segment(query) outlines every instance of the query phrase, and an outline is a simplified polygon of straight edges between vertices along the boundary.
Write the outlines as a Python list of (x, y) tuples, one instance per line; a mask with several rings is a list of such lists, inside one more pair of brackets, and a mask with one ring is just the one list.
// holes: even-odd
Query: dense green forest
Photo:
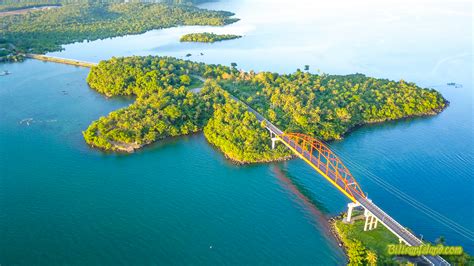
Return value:
[[(84, 133), (87, 142), (94, 146), (109, 150), (119, 150), (130, 151), (165, 137), (181, 135), (203, 130), (207, 140), (224, 152), (226, 156), (238, 162), (268, 161), (286, 158), (290, 153), (282, 148), (271, 150), (268, 132), (260, 124), (254, 115), (248, 112), (243, 104), (236, 102), (229, 97), (229, 92), (258, 111), (283, 130), (289, 132), (302, 132), (325, 140), (340, 139), (345, 132), (358, 125), (413, 116), (431, 115), (441, 111), (447, 104), (446, 100), (436, 91), (419, 87), (412, 83), (371, 78), (358, 74), (342, 76), (336, 75), (317, 75), (299, 71), (292, 74), (280, 74), (268, 72), (257, 73), (240, 71), (233, 67), (192, 62), (169, 57), (148, 56), (138, 57), (115, 58), (100, 62), (98, 66), (92, 68), (87, 79), (90, 87), (109, 97), (120, 95), (136, 95), (137, 101), (126, 108), (113, 112), (93, 123)], [(208, 78), (199, 93), (193, 93), (189, 90), (192, 79), (198, 77)]]
[(225, 89), (244, 101), (285, 131), (302, 132), (326, 140), (340, 139), (349, 130), (360, 125), (415, 116), (432, 115), (441, 111), (447, 104), (446, 100), (435, 90), (421, 88), (412, 83), (406, 82), (402, 80), (397, 82), (384, 79), (378, 79), (367, 77), (362, 74), (344, 75), (317, 75), (306, 72), (298, 71), (292, 74), (280, 75), (276, 73), (265, 72), (257, 73), (240, 73), (238, 77), (231, 79), (223, 84)]
[(90, 41), (104, 38), (141, 33), (154, 29), (166, 28), (181, 25), (204, 25), (219, 26), (235, 22), (237, 19), (231, 17), (233, 13), (222, 11), (211, 11), (197, 8), (190, 5), (176, 5), (149, 3), (119, 3), (83, 2), (72, 4), (64, 4), (59, 8), (34, 12), (29, 12), (25, 14), (0, 17), (0, 43), (6, 43), (11, 44), (12, 52), (19, 52), (42, 53), (61, 50), (61, 45), (85, 40)]
[(291, 152), (282, 145), (278, 145), (275, 150), (271, 149), (269, 131), (264, 128), (253, 113), (248, 111), (246, 106), (239, 102), (230, 99), (224, 104), (217, 105), (213, 115), (208, 122), (204, 129), (204, 135), (209, 142), (220, 149), (227, 157), (235, 162), (242, 163), (267, 162), (277, 160), (286, 159), (291, 157)]
[(97, 67), (93, 67), (88, 76), (87, 81), (90, 87), (109, 97), (119, 95), (134, 95), (138, 98), (134, 103), (127, 107), (111, 113), (95, 122), (84, 132), (84, 137), (90, 145), (108, 150), (132, 151), (137, 148), (162, 138), (192, 133), (201, 129), (212, 113), (213, 101), (221, 98), (211, 86), (207, 86), (204, 94), (200, 97), (186, 89), (190, 84), (192, 74), (200, 72), (201, 65), (170, 58), (149, 57), (112, 58), (108, 61), (101, 61)]
[[(280, 146), (276, 152), (271, 150), (267, 131), (263, 129), (254, 115), (246, 111), (243, 105), (232, 100), (227, 92), (223, 90), (215, 79), (222, 73), (230, 73), (231, 69), (223, 66), (209, 65), (167, 57), (140, 57), (114, 58), (108, 61), (101, 61), (97, 67), (93, 67), (88, 76), (87, 81), (90, 87), (109, 97), (120, 95), (135, 95), (138, 99), (128, 107), (112, 112), (107, 116), (93, 122), (83, 134), (86, 141), (92, 146), (107, 150), (130, 152), (143, 146), (163, 138), (188, 134), (199, 131), (206, 127), (205, 132), (206, 138), (224, 152), (226, 156), (237, 162), (254, 162), (267, 161), (288, 157), (289, 153)], [(203, 86), (199, 93), (193, 93), (189, 91), (190, 81), (193, 76), (205, 76), (211, 77)], [(228, 113), (223, 110), (236, 108), (234, 112)], [(212, 134), (217, 130), (222, 134)], [(246, 122), (241, 124), (236, 123), (243, 120)], [(239, 135), (233, 133), (239, 131)]]
[(109, 150), (132, 151), (142, 146), (163, 138), (187, 134), (195, 132), (201, 129), (206, 119), (206, 114), (210, 112), (209, 107), (203, 106), (203, 102), (198, 99), (196, 95), (188, 91), (184, 87), (176, 88), (170, 87), (166, 88), (160, 87), (155, 90), (155, 92), (147, 97), (138, 97), (136, 102), (127, 107), (111, 113), (106, 117), (102, 117), (97, 121), (93, 122), (88, 129), (84, 132), (84, 136), (87, 142), (93, 146)]
[[(90, 2), (99, 2), (101, 1), (79, 0), (2, 0), (0, 3), (0, 12), (4, 11), (8, 11), (21, 9), (28, 8), (46, 6), (55, 5), (78, 4)], [(129, 1), (121, 0), (109, 0), (108, 3), (122, 3), (126, 2), (137, 3), (161, 3), (183, 5), (187, 5), (198, 4), (213, 1), (211, 0), (127, 0)]]
[(183, 35), (180, 39), (181, 42), (198, 42), (213, 43), (217, 41), (229, 40), (234, 39), (235, 39), (243, 37), (239, 35), (225, 34), (217, 34), (205, 32), (203, 33), (195, 33), (187, 34)]

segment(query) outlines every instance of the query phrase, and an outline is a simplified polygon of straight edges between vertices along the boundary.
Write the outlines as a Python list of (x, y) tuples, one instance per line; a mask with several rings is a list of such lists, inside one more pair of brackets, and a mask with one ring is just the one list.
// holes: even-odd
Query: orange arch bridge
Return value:
[[(382, 223), (385, 227), (397, 236), (400, 240), (411, 246), (418, 246), (423, 244), (423, 242), (367, 198), (366, 194), (362, 190), (348, 169), (336, 155), (324, 144), (319, 140), (303, 134), (297, 133), (284, 133), (269, 122), (266, 128), (270, 130), (272, 137), (272, 147), (275, 147), (275, 141), (281, 141), (296, 154), (325, 178), (346, 196), (354, 202), (348, 205), (348, 212), (347, 221), (350, 221), (351, 217), (352, 208), (359, 206), (364, 207), (365, 224), (364, 231), (376, 228), (378, 222)], [(421, 256), (431, 265), (451, 265), (440, 256), (425, 256)]]
[[(352, 201), (348, 206), (348, 214), (347, 218), (350, 222), (352, 208), (359, 206), (364, 207), (364, 215), (366, 219), (364, 230), (376, 228), (378, 222), (381, 223), (401, 240), (410, 246), (418, 246), (424, 244), (421, 240), (391, 217), (369, 199), (368, 198), (345, 165), (341, 161), (327, 146), (320, 141), (316, 139), (306, 135), (298, 133), (285, 133), (270, 122), (252, 108), (247, 106), (248, 111), (254, 114), (258, 120), (264, 124), (266, 128), (270, 131), (272, 139), (272, 147), (274, 147), (276, 141), (281, 141), (297, 155), (312, 167)], [(425, 256), (421, 256), (431, 265), (451, 265), (439, 256)], [(230, 96), (235, 100), (241, 102), (237, 97)]]
[(366, 198), (365, 194), (346, 166), (342, 162), (335, 153), (330, 150), (326, 145), (319, 140), (309, 136), (299, 133), (283, 133), (272, 138), (274, 144), (275, 140), (281, 141), (296, 154), (313, 168), (356, 204), (360, 198)]

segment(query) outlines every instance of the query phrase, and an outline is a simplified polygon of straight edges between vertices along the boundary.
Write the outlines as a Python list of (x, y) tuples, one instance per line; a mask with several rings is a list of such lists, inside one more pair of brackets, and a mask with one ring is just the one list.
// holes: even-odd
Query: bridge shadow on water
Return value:
[(333, 233), (331, 225), (329, 221), (328, 210), (322, 203), (315, 199), (313, 193), (297, 181), (295, 177), (291, 176), (287, 171), (283, 169), (281, 164), (272, 164), (271, 169), (282, 186), (287, 190), (290, 195), (294, 196), (295, 202), (303, 207), (308, 212), (308, 216), (311, 220), (316, 228), (323, 233), (323, 236), (327, 239), (330, 246), (339, 252), (341, 256), (345, 256), (343, 250), (339, 245), (339, 241)]

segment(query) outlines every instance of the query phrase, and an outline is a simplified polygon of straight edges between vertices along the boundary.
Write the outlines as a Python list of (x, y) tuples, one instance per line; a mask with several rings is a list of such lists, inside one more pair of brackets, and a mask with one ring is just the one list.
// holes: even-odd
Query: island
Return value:
[(203, 33), (192, 33), (183, 35), (180, 39), (180, 42), (194, 42), (213, 43), (219, 41), (230, 40), (235, 39), (243, 37), (239, 35), (225, 34), (217, 34), (205, 32)]
[[(62, 45), (76, 42), (89, 41), (132, 34), (139, 34), (154, 29), (167, 28), (184, 25), (197, 25), (220, 26), (229, 24), (239, 20), (233, 17), (233, 13), (225, 11), (212, 11), (198, 8), (192, 5), (181, 4), (177, 5), (163, 3), (117, 2), (70, 2), (65, 1), (60, 8), (45, 9), (40, 12), (29, 12), (25, 14), (21, 14), (6, 16), (0, 16), (0, 23), (3, 27), (0, 31), (0, 61), (17, 61), (22, 59), (21, 55), (26, 53), (35, 54), (42, 54), (48, 52), (58, 51), (62, 49)], [(17, 4), (10, 8), (17, 8)]]
[[(209, 142), (223, 152), (226, 157), (237, 163), (253, 163), (289, 159), (292, 153), (281, 145), (272, 150), (268, 132), (253, 114), (248, 111), (244, 103), (252, 107), (284, 131), (299, 132), (327, 141), (339, 139), (353, 128), (366, 124), (417, 116), (433, 115), (442, 111), (448, 103), (438, 91), (418, 87), (412, 83), (367, 77), (363, 74), (341, 75), (314, 74), (298, 70), (290, 75), (267, 72), (242, 71), (233, 66), (206, 64), (169, 57), (149, 56), (144, 57), (132, 56), (101, 61), (97, 66), (91, 68), (87, 81), (91, 88), (109, 97), (121, 95), (136, 95), (136, 101), (128, 107), (115, 111), (91, 124), (84, 132), (84, 138), (91, 146), (110, 151), (132, 152), (158, 140), (202, 131)], [(196, 80), (206, 80), (196, 91)], [(231, 96), (237, 97), (240, 101), (235, 101)]]
[[(91, 68), (86, 81), (91, 88), (106, 97), (131, 96), (133, 103), (90, 122), (82, 133), (85, 141), (92, 148), (106, 152), (131, 153), (160, 140), (202, 132), (208, 143), (235, 164), (263, 163), (290, 159), (295, 155), (283, 145), (271, 146), (270, 135), (262, 119), (258, 119), (250, 107), (286, 132), (299, 132), (324, 141), (340, 140), (353, 130), (365, 125), (409, 118), (436, 115), (450, 104), (439, 92), (429, 88), (423, 88), (411, 82), (369, 77), (360, 73), (344, 75), (318, 74), (310, 73), (310, 65), (304, 65), (304, 69), (285, 74), (266, 71), (258, 72), (237, 69), (237, 63), (233, 62), (230, 66), (202, 63), (170, 57), (147, 56), (114, 57), (98, 64), (45, 56), (41, 54), (62, 50), (65, 44), (143, 33), (150, 30), (190, 25), (221, 26), (239, 21), (232, 12), (205, 10), (192, 5), (206, 0), (182, 0), (105, 2), (93, 1), (39, 0), (35, 1), (11, 1), (0, 6), (0, 62), (17, 62), (29, 57)], [(331, 229), (346, 254), (349, 265), (411, 265), (420, 261), (420, 257), (394, 256), (388, 254), (387, 245), (399, 243), (399, 239), (382, 225), (370, 231), (364, 231), (364, 216), (362, 210), (354, 210), (352, 221), (346, 222), (344, 213), (330, 219)], [(241, 38), (240, 35), (201, 32), (182, 35), (179, 42), (193, 42), (210, 43)], [(461, 256), (442, 256), (453, 265), (473, 265), (474, 259), (464, 252)], [(20, 125), (30, 125), (34, 118), (25, 118), (19, 121)], [(434, 244), (445, 244), (445, 237), (439, 237)], [(463, 87), (453, 81), (446, 86)], [(185, 58), (193, 57), (191, 53), (183, 52)], [(0, 76), (12, 74), (5, 69)], [(69, 94), (62, 89), (63, 96)]]

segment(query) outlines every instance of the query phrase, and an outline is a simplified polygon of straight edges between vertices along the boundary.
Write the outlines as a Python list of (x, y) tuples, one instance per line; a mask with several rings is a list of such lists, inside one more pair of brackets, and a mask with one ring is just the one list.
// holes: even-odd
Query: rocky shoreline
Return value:
[(343, 251), (346, 258), (347, 263), (348, 261), (348, 251), (346, 246), (342, 238), (337, 229), (336, 225), (336, 221), (341, 220), (344, 218), (344, 213), (341, 213), (337, 215), (329, 218), (328, 221), (330, 227), (329, 229), (331, 233), (336, 240), (338, 245), (342, 250)]

